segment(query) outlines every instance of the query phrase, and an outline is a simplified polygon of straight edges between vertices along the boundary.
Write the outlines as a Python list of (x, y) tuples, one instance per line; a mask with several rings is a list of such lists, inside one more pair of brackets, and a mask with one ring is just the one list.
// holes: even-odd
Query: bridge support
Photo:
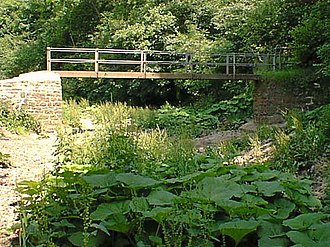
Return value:
[(24, 108), (38, 120), (41, 124), (43, 129), (47, 131), (53, 131), (58, 127), (62, 120), (62, 92), (61, 79), (59, 75), (51, 72), (41, 71), (19, 75), (21, 76), (11, 79), (0, 81), (0, 101), (7, 103), (11, 109), (19, 109)]
[(278, 80), (274, 79), (264, 79), (254, 82), (254, 101), (253, 106), (254, 118), (254, 122), (258, 124), (278, 124), (284, 122), (283, 113), (290, 109), (311, 110), (321, 105), (330, 103), (330, 77), (321, 79), (317, 79), (320, 81), (316, 81), (310, 78), (306, 80), (303, 75), (301, 78), (290, 78)]

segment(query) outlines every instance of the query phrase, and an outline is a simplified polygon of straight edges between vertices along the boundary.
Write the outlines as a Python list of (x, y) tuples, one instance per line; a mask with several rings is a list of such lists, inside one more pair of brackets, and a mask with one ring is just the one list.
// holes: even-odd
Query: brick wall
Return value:
[(296, 108), (302, 110), (311, 110), (323, 104), (330, 103), (330, 77), (326, 77), (321, 79), (310, 79), (280, 80), (263, 80), (255, 82), (254, 99), (254, 121), (257, 123), (276, 124), (284, 121), (282, 115), (282, 111)]
[(36, 118), (39, 120), (43, 128), (47, 131), (55, 130), (59, 123), (61, 123), (62, 117), (62, 93), (61, 80), (59, 75), (51, 72), (43, 71), (21, 74), (20, 76), (12, 79), (4, 80), (0, 80), (0, 101), (6, 102), (10, 107), (12, 109), (17, 109), (24, 108)]

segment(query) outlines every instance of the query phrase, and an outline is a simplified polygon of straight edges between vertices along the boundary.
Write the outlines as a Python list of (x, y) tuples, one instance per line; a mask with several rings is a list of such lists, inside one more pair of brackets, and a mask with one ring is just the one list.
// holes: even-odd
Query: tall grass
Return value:
[(77, 116), (89, 117), (97, 127), (94, 132), (88, 132), (76, 133), (64, 128), (59, 130), (60, 143), (58, 153), (65, 157), (65, 163), (72, 165), (72, 163), (79, 165), (90, 165), (90, 167), (105, 168), (118, 171), (134, 172), (140, 174), (151, 174), (156, 177), (169, 175), (173, 176), (186, 174), (198, 168), (194, 159), (195, 153), (193, 142), (185, 138), (186, 133), (178, 134), (174, 137), (169, 135), (166, 130), (155, 127), (155, 111), (147, 108), (143, 108), (131, 107), (124, 103), (116, 103), (108, 102), (92, 107), (88, 106), (88, 110), (84, 109), (77, 103), (69, 101), (66, 105), (66, 118), (65, 123), (77, 126), (78, 121)]

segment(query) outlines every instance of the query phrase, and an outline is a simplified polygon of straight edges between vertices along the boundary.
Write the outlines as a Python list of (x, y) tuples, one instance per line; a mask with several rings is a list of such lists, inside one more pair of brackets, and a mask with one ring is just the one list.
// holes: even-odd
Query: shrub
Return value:
[(278, 130), (275, 134), (275, 143), (274, 166), (277, 169), (293, 172), (309, 171), (319, 160), (323, 156), (329, 154), (329, 127), (328, 120), (330, 116), (330, 107), (327, 105), (303, 115), (301, 115), (294, 113), (289, 114), (288, 119), (288, 130)]
[(7, 105), (3, 103), (0, 103), (0, 126), (6, 127), (7, 128), (12, 131), (15, 131), (20, 133), (24, 133), (28, 131), (33, 131), (37, 133), (37, 134), (41, 133), (41, 126), (39, 122), (32, 116), (23, 109), (16, 110), (10, 111)]

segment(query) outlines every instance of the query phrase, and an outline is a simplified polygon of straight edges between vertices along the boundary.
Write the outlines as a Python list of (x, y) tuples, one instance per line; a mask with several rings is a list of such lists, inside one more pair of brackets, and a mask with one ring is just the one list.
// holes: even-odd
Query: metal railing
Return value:
[[(277, 54), (238, 53), (218, 54), (194, 53), (188, 53), (161, 51), (135, 50), (113, 49), (81, 48), (48, 48), (47, 49), (47, 71), (59, 71), (63, 70), (63, 64), (74, 64), (89, 65), (77, 70), (93, 71), (97, 74), (101, 71), (121, 71), (147, 73), (150, 72), (156, 73), (161, 71), (187, 73), (205, 73), (202, 69), (209, 68), (213, 68), (215, 72), (230, 75), (253, 73), (252, 69), (258, 67), (265, 67), (272, 70), (282, 67), (281, 56)], [(242, 69), (247, 67), (249, 71)]]

